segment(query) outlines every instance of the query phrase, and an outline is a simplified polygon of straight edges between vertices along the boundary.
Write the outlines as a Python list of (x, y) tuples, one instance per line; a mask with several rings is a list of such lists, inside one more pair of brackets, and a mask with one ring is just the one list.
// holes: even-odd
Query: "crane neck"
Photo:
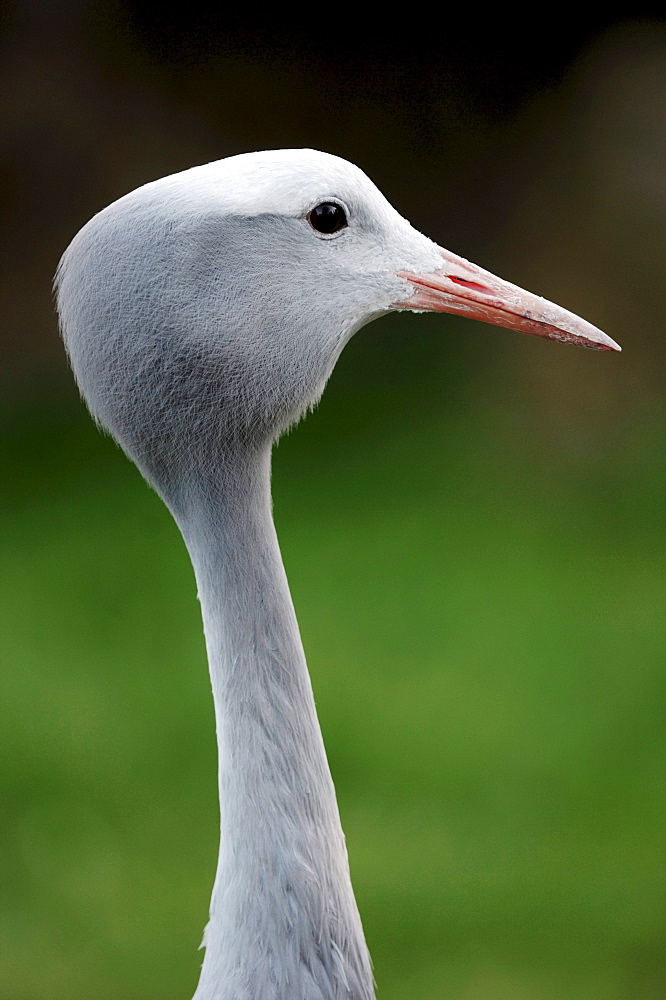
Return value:
[(195, 1000), (371, 1000), (374, 994), (370, 962), (351, 885), (343, 832), (316, 712), (308, 671), (271, 513), (270, 472), (271, 448), (265, 448), (226, 459), (218, 490), (206, 486), (178, 519), (192, 559), (199, 590), (216, 714), (221, 829), (219, 859), (204, 942), (206, 952)]

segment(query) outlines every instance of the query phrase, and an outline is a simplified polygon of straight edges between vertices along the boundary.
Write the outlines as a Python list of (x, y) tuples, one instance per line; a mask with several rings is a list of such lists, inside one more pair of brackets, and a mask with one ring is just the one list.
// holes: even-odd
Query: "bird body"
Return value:
[(403, 220), (360, 169), (336, 157), (310, 150), (277, 150), (232, 157), (147, 184), (100, 212), (81, 230), (64, 255), (57, 276), (58, 305), (64, 339), (79, 386), (94, 418), (114, 436), (168, 505), (185, 539), (198, 585), (215, 706), (219, 754), (220, 850), (205, 941), (206, 952), (195, 1000), (370, 1000), (375, 996), (371, 966), (351, 885), (346, 849), (304, 655), (271, 514), (270, 469), (272, 445), (278, 436), (317, 402), (344, 345), (365, 323), (393, 309), (448, 311), (603, 350), (619, 349), (608, 337), (578, 318), (443, 250)]

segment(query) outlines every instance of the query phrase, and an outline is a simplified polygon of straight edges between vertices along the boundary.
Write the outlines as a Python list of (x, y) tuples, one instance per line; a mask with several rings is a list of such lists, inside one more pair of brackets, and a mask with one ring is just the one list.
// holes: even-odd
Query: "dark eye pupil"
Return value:
[(310, 223), (315, 230), (324, 234), (333, 234), (347, 225), (347, 219), (344, 210), (338, 205), (334, 203), (322, 203), (311, 210), (308, 217)]

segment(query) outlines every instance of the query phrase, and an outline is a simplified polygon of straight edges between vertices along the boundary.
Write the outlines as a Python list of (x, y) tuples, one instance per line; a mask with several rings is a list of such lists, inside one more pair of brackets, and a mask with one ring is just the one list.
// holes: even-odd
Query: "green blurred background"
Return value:
[(601, 355), (441, 316), (393, 316), (363, 330), (345, 351), (318, 411), (277, 447), (274, 473), (276, 518), (310, 665), (381, 1000), (660, 1000), (666, 993), (665, 823), (664, 420), (666, 185), (666, 24), (645, 18), (623, 23), (559, 11), (542, 28), (501, 11), (448, 10), (441, 25), (422, 12), (376, 15), (373, 29), (344, 7), (313, 11), (301, 23), (283, 10), (242, 12), (194, 2), (169, 11), (149, 3), (26, 0), (5, 6), (0, 25), (2, 103), (0, 138), (3, 214), (1, 417), (2, 456), (0, 808), (0, 997), (5, 1000), (184, 1000), (194, 990), (218, 844), (213, 716), (195, 587), (184, 547), (165, 509), (112, 442), (95, 431), (76, 396), (57, 335), (49, 284), (60, 254), (91, 213), (146, 180), (212, 159), (255, 148), (310, 145), (357, 161), (410, 221), (446, 247), (587, 317), (624, 345), (622, 356)]

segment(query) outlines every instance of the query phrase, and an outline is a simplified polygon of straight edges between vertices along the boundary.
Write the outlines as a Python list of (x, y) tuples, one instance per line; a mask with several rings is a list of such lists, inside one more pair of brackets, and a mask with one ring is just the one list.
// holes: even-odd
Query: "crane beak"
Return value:
[(491, 324), (546, 338), (604, 351), (621, 351), (621, 347), (600, 330), (566, 309), (508, 282), (448, 251), (440, 248), (443, 263), (442, 268), (429, 273), (398, 272), (398, 276), (410, 282), (414, 290), (406, 299), (392, 304), (391, 308), (456, 313)]

